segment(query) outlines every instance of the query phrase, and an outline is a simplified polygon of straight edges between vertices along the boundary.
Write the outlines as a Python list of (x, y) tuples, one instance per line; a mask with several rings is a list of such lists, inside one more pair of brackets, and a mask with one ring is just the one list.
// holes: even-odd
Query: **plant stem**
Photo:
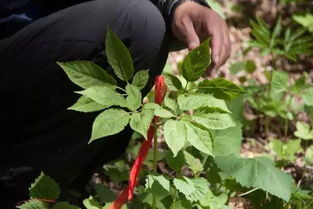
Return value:
[(238, 195), (240, 197), (247, 195), (257, 190), (259, 188), (256, 188), (252, 189), (242, 194)]
[[(287, 138), (288, 132), (288, 123), (289, 125), (288, 121), (289, 123), (288, 117), (288, 115), (285, 121), (285, 128), (284, 132), (285, 138)], [(292, 98), (291, 94), (288, 100), (287, 107), (287, 111), (289, 112), (290, 105), (291, 105)]]
[(288, 132), (288, 117), (285, 121), (284, 134), (285, 138), (287, 138)]
[(267, 86), (267, 99), (269, 100), (270, 99), (271, 87), (272, 87), (271, 83), (273, 74), (273, 70), (270, 70), (270, 74), (269, 78), (270, 76), (269, 82)]
[(126, 90), (118, 86), (116, 86), (116, 88), (126, 93), (127, 93)]
[(153, 198), (152, 202), (153, 200), (152, 205), (152, 209), (156, 209), (156, 197), (154, 193), (153, 196)]
[(176, 209), (176, 199), (177, 191), (178, 190), (174, 189), (174, 193), (173, 197), (174, 195), (173, 204), (173, 209)]
[[(267, 86), (267, 99), (269, 102), (270, 98), (270, 95), (272, 86), (271, 84), (273, 72), (273, 70), (270, 70), (269, 82)], [(270, 120), (269, 116), (265, 115), (265, 128), (266, 138), (268, 138), (269, 134), (269, 124)]]
[[(154, 138), (153, 141), (154, 139), (153, 152), (153, 172), (156, 173), (157, 173), (157, 160), (158, 154), (157, 156), (158, 152), (158, 143), (157, 138), (158, 140), (157, 131), (157, 125), (155, 128)], [(157, 198), (156, 198), (155, 194), (153, 194), (152, 207), (152, 209), (156, 209), (156, 202)]]
[(268, 138), (269, 134), (269, 124), (270, 120), (269, 116), (265, 115), (265, 130), (266, 138)]
[(188, 80), (184, 89), (184, 93), (185, 92), (187, 91), (187, 87), (188, 87), (189, 82)]

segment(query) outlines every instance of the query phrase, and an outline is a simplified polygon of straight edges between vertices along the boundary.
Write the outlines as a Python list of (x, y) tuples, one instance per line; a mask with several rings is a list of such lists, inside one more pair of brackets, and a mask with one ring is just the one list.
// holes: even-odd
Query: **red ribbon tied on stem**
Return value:
[[(128, 186), (122, 191), (114, 202), (110, 205), (109, 209), (119, 209), (123, 206), (126, 201), (132, 200), (134, 191), (137, 181), (138, 176), (142, 167), (144, 161), (148, 153), (148, 152), (152, 145), (152, 141), (154, 137), (155, 129), (156, 127), (152, 125), (151, 124), (148, 130), (147, 138), (148, 139), (143, 141), (137, 157), (134, 162), (130, 172)], [(167, 87), (165, 83), (164, 78), (163, 76), (157, 76), (154, 83), (155, 87), (155, 103), (159, 104), (160, 105), (163, 101), (167, 91)], [(155, 116), (152, 121), (152, 124), (156, 124), (158, 120), (158, 116)]]

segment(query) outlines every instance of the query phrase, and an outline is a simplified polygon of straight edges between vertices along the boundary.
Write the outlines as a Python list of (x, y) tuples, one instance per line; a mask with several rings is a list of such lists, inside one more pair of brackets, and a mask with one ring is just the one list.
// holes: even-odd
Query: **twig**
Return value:
[(252, 189), (242, 194), (236, 196), (241, 197), (247, 195), (259, 189), (257, 188), (253, 188), (255, 189)]

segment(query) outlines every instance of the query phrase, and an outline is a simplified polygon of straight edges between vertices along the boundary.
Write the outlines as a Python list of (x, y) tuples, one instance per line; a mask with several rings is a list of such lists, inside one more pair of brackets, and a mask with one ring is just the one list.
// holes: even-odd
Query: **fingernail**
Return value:
[(195, 48), (193, 43), (190, 43), (189, 46), (189, 50), (191, 50)]
[(189, 45), (189, 49), (191, 50), (197, 47), (197, 43), (195, 42), (191, 42)]

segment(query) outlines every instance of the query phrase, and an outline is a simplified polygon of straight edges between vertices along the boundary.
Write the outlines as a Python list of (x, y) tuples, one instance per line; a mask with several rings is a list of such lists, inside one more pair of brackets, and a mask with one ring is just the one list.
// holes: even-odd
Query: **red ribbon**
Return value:
[[(134, 162), (130, 172), (128, 186), (122, 191), (114, 202), (110, 205), (109, 209), (119, 209), (123, 206), (126, 201), (132, 200), (134, 191), (137, 181), (138, 176), (142, 167), (144, 161), (148, 153), (148, 152), (152, 145), (152, 141), (154, 137), (155, 129), (156, 128), (152, 125), (151, 124), (148, 130), (147, 138), (148, 139), (143, 141), (137, 157)], [(155, 103), (160, 104), (163, 102), (165, 96), (167, 91), (167, 87), (164, 81), (164, 77), (160, 76), (156, 76), (154, 84), (155, 84)], [(158, 120), (158, 118), (156, 115), (153, 119), (153, 123), (156, 124)]]

